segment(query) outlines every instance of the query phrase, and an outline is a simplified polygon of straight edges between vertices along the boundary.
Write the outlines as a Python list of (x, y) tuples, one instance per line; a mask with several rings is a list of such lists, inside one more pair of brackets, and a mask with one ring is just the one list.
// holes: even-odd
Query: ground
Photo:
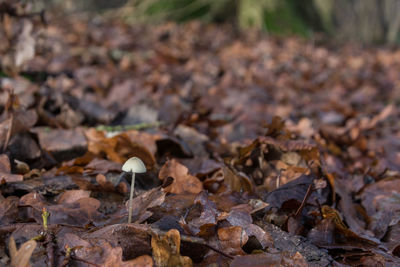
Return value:
[[(50, 17), (45, 25), (36, 21), (32, 32), (20, 43), (21, 30), (9, 44), (23, 44), (21, 49), (2, 50), (10, 58), (19, 58), (22, 63), (3, 66), (0, 97), (0, 141), (3, 151), (0, 157), (0, 256), (2, 265), (25, 266), (29, 260), (33, 266), (184, 266), (216, 264), (220, 266), (326, 266), (343, 264), (361, 266), (399, 266), (400, 162), (400, 51), (392, 48), (340, 44), (318, 40), (304, 40), (294, 37), (276, 38), (256, 31), (236, 32), (228, 25), (205, 25), (195, 21), (187, 24), (133, 25), (96, 18), (89, 19), (70, 15), (66, 17)], [(145, 164), (148, 172), (136, 175), (133, 223), (127, 224), (130, 174), (121, 172), (122, 164), (132, 156), (139, 157)], [(18, 25), (22, 19), (11, 16), (10, 25)], [(30, 48), (33, 39), (35, 56), (31, 59)]]

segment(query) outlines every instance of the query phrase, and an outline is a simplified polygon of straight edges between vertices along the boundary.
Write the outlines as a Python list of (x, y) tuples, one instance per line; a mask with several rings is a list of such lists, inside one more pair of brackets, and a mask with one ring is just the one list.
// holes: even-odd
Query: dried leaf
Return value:
[(225, 253), (232, 255), (245, 255), (244, 250), (243, 252), (242, 248), (246, 243), (248, 240), (248, 236), (246, 232), (242, 227), (238, 226), (230, 226), (232, 227), (228, 227), (220, 228), (218, 230), (218, 238), (220, 241), (222, 249)]
[(32, 254), (35, 249), (37, 244), (36, 241), (32, 240), (28, 241), (21, 245), (21, 247), (17, 250), (14, 238), (11, 236), (9, 240), (9, 247), (11, 259), (11, 266), (14, 267), (26, 267), (30, 266), (29, 260), (30, 260)]
[(178, 194), (187, 193), (191, 193), (195, 194), (201, 192), (203, 188), (201, 182), (196, 177), (189, 174), (187, 168), (174, 159), (167, 161), (161, 169), (159, 173), (159, 179), (163, 180), (169, 177), (175, 178), (172, 184), (164, 189), (167, 192)]
[(14, 182), (23, 181), (23, 175), (11, 174), (11, 167), (10, 162), (8, 156), (4, 154), (0, 154), (0, 184), (6, 183), (9, 182)]
[[(164, 192), (159, 188), (153, 188), (153, 189), (146, 192), (133, 199), (132, 206), (134, 207), (132, 213), (132, 220), (133, 222), (137, 222), (139, 223), (144, 221), (149, 218), (152, 214), (152, 212), (148, 211), (148, 209), (153, 208), (159, 206), (164, 203), (166, 193)], [(130, 202), (128, 201), (127, 200), (126, 205), (127, 210)]]
[(152, 237), (151, 243), (153, 250), (153, 257), (157, 266), (164, 267), (171, 267), (176, 266), (187, 267), (194, 266), (190, 258), (180, 255), (180, 243), (181, 243), (179, 231), (173, 229), (169, 231), (165, 236), (160, 236), (154, 233)]
[(275, 253), (277, 254), (269, 253), (265, 253), (249, 255), (235, 257), (235, 258), (230, 265), (230, 267), (248, 267), (277, 266), (275, 267), (282, 266), (289, 266), (308, 267), (309, 265), (302, 255), (297, 252), (291, 256), (289, 253), (282, 252), (284, 253)]

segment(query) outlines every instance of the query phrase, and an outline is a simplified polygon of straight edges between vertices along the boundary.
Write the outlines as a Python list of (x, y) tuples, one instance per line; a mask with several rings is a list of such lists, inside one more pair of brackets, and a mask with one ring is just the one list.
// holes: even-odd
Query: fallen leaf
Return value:
[(90, 194), (90, 191), (80, 190), (69, 190), (59, 195), (58, 198), (57, 203), (60, 204), (65, 204), (72, 203), (80, 199), (85, 198), (89, 198)]
[(11, 266), (14, 267), (26, 267), (30, 266), (29, 259), (30, 261), (31, 256), (37, 245), (37, 242), (33, 240), (30, 240), (21, 245), (19, 249), (17, 250), (14, 238), (10, 236), (9, 243), (9, 248), (11, 259)]
[(220, 242), (222, 250), (226, 253), (232, 255), (245, 255), (244, 250), (243, 252), (242, 248), (246, 243), (248, 240), (248, 236), (246, 232), (242, 227), (238, 226), (233, 226), (229, 227), (219, 228), (217, 234), (218, 234), (218, 238)]
[(14, 182), (23, 181), (23, 175), (15, 174), (11, 174), (11, 167), (10, 162), (8, 156), (4, 154), (0, 154), (0, 184), (6, 183), (9, 182)]
[(30, 131), (38, 135), (39, 142), (41, 147), (52, 154), (61, 161), (68, 160), (75, 157), (80, 156), (86, 152), (87, 146), (87, 142), (82, 129), (78, 128), (71, 130), (50, 129), (45, 127), (36, 127)]
[(263, 253), (250, 255), (238, 256), (234, 259), (230, 265), (230, 267), (251, 267), (274, 266), (289, 266), (308, 267), (309, 265), (302, 255), (298, 252), (292, 255), (288, 253), (282, 252), (284, 253), (267, 253)]
[(195, 194), (201, 192), (203, 188), (200, 180), (194, 176), (190, 175), (187, 168), (174, 159), (167, 161), (161, 169), (159, 173), (159, 179), (163, 180), (169, 177), (175, 178), (172, 184), (164, 189), (164, 191), (177, 194), (190, 193)]
[[(132, 221), (140, 223), (144, 221), (150, 217), (153, 213), (147, 210), (153, 208), (159, 206), (164, 202), (166, 193), (159, 188), (153, 188), (153, 189), (143, 193), (132, 200), (132, 206), (134, 207), (132, 213)], [(129, 202), (128, 200), (125, 205), (128, 211)]]
[(164, 236), (160, 236), (155, 233), (152, 234), (151, 244), (153, 251), (153, 257), (155, 261), (156, 266), (165, 267), (169, 267), (178, 266), (187, 267), (194, 266), (190, 258), (180, 254), (180, 249), (181, 241), (179, 232), (175, 229), (171, 229)]

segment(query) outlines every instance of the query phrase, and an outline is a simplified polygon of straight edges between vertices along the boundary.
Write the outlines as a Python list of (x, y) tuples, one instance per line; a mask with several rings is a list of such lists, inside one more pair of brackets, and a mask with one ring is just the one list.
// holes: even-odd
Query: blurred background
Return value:
[(323, 33), (323, 35), (339, 41), (356, 41), (365, 44), (400, 44), (400, 1), (396, 0), (261, 0), (116, 0), (112, 1), (104, 0), (42, 0), (35, 2), (36, 8), (56, 9), (67, 14), (69, 13), (100, 14), (104, 16), (122, 18), (131, 23), (158, 23), (170, 20), (180, 22), (195, 20), (218, 23), (230, 23), (238, 30), (253, 28), (259, 29), (273, 35), (298, 35), (307, 38), (314, 38), (316, 34)]

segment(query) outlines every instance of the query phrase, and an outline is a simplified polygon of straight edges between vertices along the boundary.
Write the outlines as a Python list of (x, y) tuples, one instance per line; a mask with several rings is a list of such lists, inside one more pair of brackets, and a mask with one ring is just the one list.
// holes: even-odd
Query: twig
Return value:
[(5, 141), (3, 145), (3, 152), (5, 152), (8, 146), (10, 138), (11, 138), (12, 129), (13, 125), (14, 116), (13, 112), (11, 112), (10, 117), (10, 121), (9, 126), (6, 137)]
[(5, 109), (5, 113), (10, 115), (10, 121), (9, 126), (4, 144), (3, 145), (3, 152), (5, 152), (7, 148), (9, 141), (11, 137), (13, 125), (14, 117), (14, 104), (16, 101), (15, 95), (13, 89), (9, 89), (7, 90), (8, 94), (8, 98)]
[(158, 121), (157, 121), (153, 123), (142, 123), (130, 125), (116, 125), (114, 126), (100, 125), (95, 128), (96, 130), (101, 131), (113, 132), (131, 130), (140, 130), (148, 128), (158, 127), (163, 124), (162, 122)]
[(54, 256), (55, 254), (54, 250), (55, 238), (54, 234), (51, 232), (47, 231), (45, 235), (46, 237), (45, 242), (47, 258), (47, 265), (50, 267), (54, 267), (55, 265), (55, 260)]
[(96, 267), (100, 267), (101, 266), (96, 264), (83, 259), (76, 256), (71, 256), (71, 259), (78, 261), (80, 261), (89, 265), (96, 266)]
[(313, 190), (313, 186), (314, 185), (310, 184), (304, 197), (302, 202), (300, 206), (296, 212), (294, 216), (294, 217), (298, 217), (301, 213), (305, 206), (307, 201), (311, 194)]
[(204, 244), (206, 247), (222, 255), (223, 256), (224, 256), (230, 259), (234, 259), (235, 258), (227, 254), (222, 251), (215, 248), (210, 245), (206, 244)]

